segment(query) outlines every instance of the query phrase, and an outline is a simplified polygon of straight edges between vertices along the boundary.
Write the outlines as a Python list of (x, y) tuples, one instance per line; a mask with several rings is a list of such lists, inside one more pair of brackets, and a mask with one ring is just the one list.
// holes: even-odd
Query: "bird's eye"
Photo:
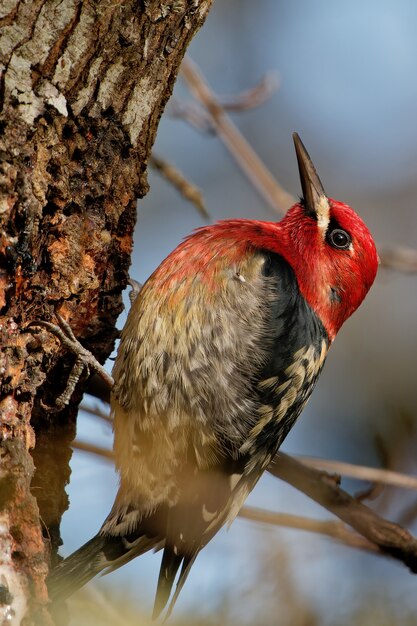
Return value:
[(342, 249), (340, 250), (348, 249), (351, 243), (351, 238), (349, 234), (345, 231), (341, 229), (336, 228), (327, 233), (326, 239), (331, 246), (337, 249)]

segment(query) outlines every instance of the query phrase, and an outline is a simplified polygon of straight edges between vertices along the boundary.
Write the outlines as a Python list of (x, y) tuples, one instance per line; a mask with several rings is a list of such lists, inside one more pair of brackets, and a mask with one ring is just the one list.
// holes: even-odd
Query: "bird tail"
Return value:
[(130, 541), (125, 537), (99, 533), (75, 552), (53, 569), (47, 581), (49, 596), (52, 601), (63, 601), (88, 582), (99, 573), (107, 573), (114, 570), (139, 555), (153, 548), (158, 549), (162, 547), (158, 539), (144, 535), (137, 537), (134, 541)]
[(208, 471), (195, 473), (189, 478), (188, 491), (184, 488), (182, 500), (168, 510), (165, 531), (166, 540), (161, 565), (152, 619), (157, 619), (168, 603), (178, 570), (180, 570), (176, 587), (165, 615), (164, 622), (169, 618), (192, 567), (200, 551), (213, 537), (226, 521), (232, 523), (249, 491), (259, 478), (258, 473), (246, 477), (236, 471), (241, 468), (235, 463), (231, 473)]
[(160, 571), (152, 618), (154, 621), (158, 618), (168, 602), (178, 569), (182, 565), (176, 588), (163, 621), (165, 621), (170, 617), (180, 593), (185, 583), (192, 566), (197, 556), (197, 552), (190, 556), (177, 554), (173, 548), (166, 546), (163, 554)]

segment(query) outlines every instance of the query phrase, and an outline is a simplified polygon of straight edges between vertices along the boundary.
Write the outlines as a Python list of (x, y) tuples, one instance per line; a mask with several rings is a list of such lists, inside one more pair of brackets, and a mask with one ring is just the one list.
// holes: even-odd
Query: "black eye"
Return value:
[(327, 233), (326, 238), (329, 244), (333, 247), (337, 249), (348, 249), (351, 243), (351, 238), (349, 234), (345, 231), (337, 228), (338, 229), (334, 229)]

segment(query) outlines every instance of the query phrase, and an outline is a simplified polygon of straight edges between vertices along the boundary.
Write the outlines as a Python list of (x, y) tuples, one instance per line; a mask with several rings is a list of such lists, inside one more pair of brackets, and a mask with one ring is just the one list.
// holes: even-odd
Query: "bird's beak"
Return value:
[(330, 217), (330, 205), (322, 184), (308, 153), (298, 134), (294, 131), (293, 135), (299, 170), (304, 202), (305, 213), (317, 221), (320, 229), (326, 232)]

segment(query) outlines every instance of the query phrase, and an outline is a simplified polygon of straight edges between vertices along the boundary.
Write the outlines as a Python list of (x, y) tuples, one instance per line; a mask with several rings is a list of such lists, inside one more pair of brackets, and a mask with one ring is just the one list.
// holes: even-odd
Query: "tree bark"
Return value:
[(169, 97), (186, 47), (210, 10), (211, 0), (128, 0), (122, 4), (113, 0), (82, 1), (78, 0), (3, 0), (0, 9), (0, 266), (0, 623), (27, 624), (48, 620), (45, 578), (48, 570), (49, 546), (42, 533), (38, 507), (30, 490), (34, 467), (29, 451), (33, 447), (37, 471), (32, 485), (55, 548), (59, 542), (59, 521), (67, 505), (64, 487), (69, 477), (69, 444), (75, 433), (76, 408), (83, 389), (78, 386), (68, 407), (59, 411), (52, 407), (64, 387), (74, 359), (48, 331), (28, 328), (28, 323), (41, 319), (54, 321), (55, 310), (69, 322), (75, 334), (103, 362), (112, 350), (115, 338), (115, 322), (122, 308), (121, 292), (126, 286), (136, 211), (136, 200), (147, 193), (146, 167), (161, 114)]

